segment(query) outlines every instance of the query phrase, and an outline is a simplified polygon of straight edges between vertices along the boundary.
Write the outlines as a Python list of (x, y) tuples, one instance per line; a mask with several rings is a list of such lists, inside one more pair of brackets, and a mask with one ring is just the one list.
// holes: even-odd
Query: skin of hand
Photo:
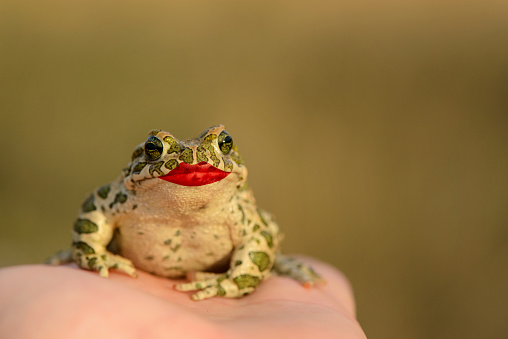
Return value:
[(57, 266), (33, 265), (9, 267), (0, 270), (0, 338), (192, 338), (328, 338), (355, 339), (366, 338), (355, 316), (355, 306), (351, 288), (345, 277), (333, 267), (310, 258), (301, 258), (314, 267), (327, 282), (311, 288), (305, 288), (289, 278), (275, 276), (261, 283), (251, 295), (238, 299), (229, 299), (216, 297), (202, 301), (191, 301), (188, 293), (176, 292), (171, 286), (182, 281), (157, 277), (138, 270), (139, 277), (135, 279), (113, 270), (108, 280), (100, 277), (97, 273), (79, 269), (75, 266)]

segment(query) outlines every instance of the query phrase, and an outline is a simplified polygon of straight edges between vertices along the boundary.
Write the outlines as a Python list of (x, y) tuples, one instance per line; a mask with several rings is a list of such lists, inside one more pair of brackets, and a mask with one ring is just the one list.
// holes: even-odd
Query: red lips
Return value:
[(221, 180), (228, 176), (231, 172), (225, 172), (203, 161), (197, 164), (191, 165), (183, 162), (176, 168), (170, 171), (167, 175), (159, 177), (160, 179), (183, 186), (200, 186), (210, 184)]

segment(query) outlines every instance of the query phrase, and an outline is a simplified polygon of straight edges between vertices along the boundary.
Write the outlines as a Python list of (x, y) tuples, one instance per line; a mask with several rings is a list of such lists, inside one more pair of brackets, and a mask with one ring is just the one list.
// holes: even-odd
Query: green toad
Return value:
[(81, 268), (98, 271), (101, 277), (108, 277), (108, 269), (115, 268), (135, 277), (137, 268), (156, 275), (171, 278), (188, 277), (192, 282), (175, 285), (179, 291), (197, 291), (191, 296), (195, 301), (215, 296), (234, 298), (250, 294), (271, 272), (290, 276), (308, 287), (320, 279), (311, 268), (295, 259), (282, 256), (278, 252), (282, 236), (278, 226), (270, 214), (258, 208), (251, 190), (247, 184), (247, 169), (235, 144), (221, 124), (208, 129), (197, 138), (188, 140), (179, 140), (169, 133), (161, 130), (152, 130), (146, 141), (135, 148), (131, 162), (114, 182), (97, 188), (84, 202), (73, 226), (73, 243), (69, 250), (58, 253), (48, 260), (53, 265), (74, 260)]

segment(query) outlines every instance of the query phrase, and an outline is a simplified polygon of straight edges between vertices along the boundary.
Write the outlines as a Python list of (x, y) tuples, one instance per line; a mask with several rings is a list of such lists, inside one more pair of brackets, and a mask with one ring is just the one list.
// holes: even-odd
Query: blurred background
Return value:
[(196, 137), (209, 126), (224, 123), (242, 152), (259, 205), (275, 214), (286, 234), (284, 252), (308, 254), (333, 264), (347, 274), (355, 289), (360, 323), (370, 338), (508, 338), (508, 3), (504, 1), (312, 1), (259, 1), (255, 2), (219, 1), (166, 2), (156, 1), (1, 1), (0, 6), (0, 140), (3, 153), (0, 170), (0, 266), (39, 263), (56, 250), (69, 246), (72, 222), (83, 199), (95, 187), (113, 180), (128, 162), (134, 146), (144, 141), (150, 128), (166, 129), (181, 138)]

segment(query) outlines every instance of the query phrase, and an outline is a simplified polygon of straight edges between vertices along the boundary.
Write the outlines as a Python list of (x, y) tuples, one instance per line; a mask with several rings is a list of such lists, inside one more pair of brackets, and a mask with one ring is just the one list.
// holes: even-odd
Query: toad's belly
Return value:
[(120, 226), (115, 236), (115, 242), (118, 246), (118, 252), (123, 256), (131, 260), (136, 267), (144, 271), (160, 276), (172, 278), (184, 277), (187, 271), (219, 271), (228, 265), (234, 246), (231, 240), (229, 229), (223, 225), (205, 225), (189, 227), (169, 226), (145, 221), (142, 226), (129, 223)]

